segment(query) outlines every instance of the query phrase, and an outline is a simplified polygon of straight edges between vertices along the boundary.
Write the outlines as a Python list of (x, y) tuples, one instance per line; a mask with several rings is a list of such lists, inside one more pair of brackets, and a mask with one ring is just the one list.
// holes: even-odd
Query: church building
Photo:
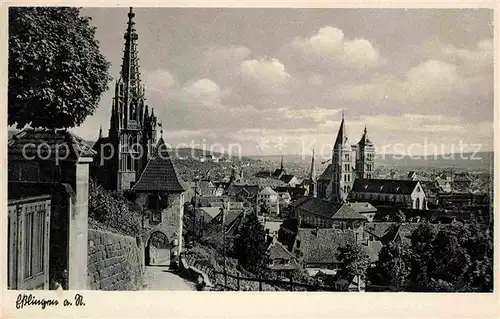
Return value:
[(107, 137), (102, 137), (102, 130), (100, 130), (98, 139), (93, 148), (97, 153), (91, 171), (93, 178), (107, 189), (118, 190), (126, 190), (132, 188), (142, 172), (148, 161), (151, 157), (156, 144), (156, 133), (157, 119), (152, 108), (150, 113), (146, 102), (144, 86), (141, 82), (139, 69), (137, 45), (138, 36), (134, 27), (134, 20), (135, 14), (131, 9), (128, 15), (128, 26), (124, 36), (125, 44), (121, 71), (115, 85), (115, 94), (112, 104), (109, 133)]
[(369, 138), (366, 128), (358, 144), (354, 145), (350, 145), (346, 132), (344, 116), (342, 114), (342, 119), (332, 153), (331, 163), (327, 167), (323, 173), (318, 179), (317, 184), (318, 197), (337, 202), (345, 202), (353, 186), (355, 179), (369, 179), (373, 178), (375, 150), (373, 144)]

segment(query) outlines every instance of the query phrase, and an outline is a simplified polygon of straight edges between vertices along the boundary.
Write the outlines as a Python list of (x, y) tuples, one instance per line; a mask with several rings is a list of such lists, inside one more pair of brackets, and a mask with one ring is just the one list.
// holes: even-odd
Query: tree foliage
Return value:
[(370, 264), (370, 260), (368, 255), (364, 252), (361, 246), (355, 243), (348, 243), (347, 245), (339, 247), (337, 257), (341, 264), (340, 270), (339, 271), (341, 276), (344, 277), (360, 276), (361, 279), (365, 279), (367, 270)]
[(240, 230), (238, 237), (236, 238), (234, 250), (236, 256), (240, 264), (247, 269), (255, 273), (262, 273), (266, 271), (269, 263), (269, 258), (267, 250), (266, 235), (263, 225), (259, 222), (256, 214), (250, 214), (247, 219), (243, 224)]
[(401, 290), (407, 285), (412, 267), (412, 252), (409, 245), (399, 242), (393, 242), (382, 248), (379, 254), (379, 258), (377, 267), (374, 270), (378, 277), (376, 279), (372, 278), (372, 280), (377, 284), (381, 284), (388, 283), (395, 290)]
[(10, 7), (9, 12), (8, 115), (8, 125), (16, 125), (19, 129), (29, 124), (33, 127), (66, 128), (81, 125), (87, 116), (92, 115), (98, 104), (101, 94), (107, 90), (110, 78), (108, 74), (109, 64), (101, 53), (95, 37), (95, 28), (89, 25), (90, 18), (80, 16), (80, 9), (63, 7)]
[(447, 292), (452, 291), (492, 291), (493, 287), (492, 277), (493, 273), (493, 243), (491, 227), (475, 223), (467, 224), (456, 223), (439, 226), (424, 222), (411, 234), (411, 244), (397, 243), (392, 243), (382, 249), (379, 255), (378, 265), (370, 275), (370, 280), (375, 283), (384, 282), (396, 290), (439, 291)]
[(89, 189), (89, 201), (88, 205), (89, 217), (91, 223), (96, 223), (95, 226), (106, 229), (114, 230), (127, 235), (135, 236), (141, 233), (142, 229), (142, 215), (139, 209), (128, 201), (120, 192), (106, 190), (96, 183), (91, 183)]

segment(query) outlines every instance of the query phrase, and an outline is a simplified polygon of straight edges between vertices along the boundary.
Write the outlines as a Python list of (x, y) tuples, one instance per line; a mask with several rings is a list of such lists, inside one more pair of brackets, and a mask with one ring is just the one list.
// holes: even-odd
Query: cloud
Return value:
[(477, 42), (475, 49), (459, 48), (450, 45), (441, 47), (440, 54), (443, 59), (457, 65), (462, 73), (467, 76), (490, 74), (493, 74), (493, 39), (484, 39)]
[(370, 41), (362, 38), (346, 39), (342, 30), (331, 26), (327, 26), (320, 29), (315, 35), (308, 38), (296, 38), (292, 43), (292, 48), (298, 49), (306, 59), (311, 58), (310, 55), (320, 59), (326, 63), (341, 64), (348, 67), (361, 69), (374, 67), (378, 65), (380, 61), (380, 52), (374, 47)]
[(316, 122), (320, 123), (327, 120), (340, 114), (340, 110), (336, 109), (332, 109), (320, 108), (316, 107), (311, 109), (301, 109), (281, 108), (277, 110), (282, 113), (285, 119), (301, 119), (310, 118)]
[(176, 82), (176, 81), (170, 71), (160, 68), (153, 71), (146, 71), (145, 81), (145, 85), (147, 90), (151, 91), (162, 92), (167, 89), (173, 86)]
[[(342, 92), (342, 96), (348, 100), (365, 101), (375, 100), (396, 101), (408, 103), (417, 103), (421, 107), (425, 106), (421, 102), (439, 101), (442, 103), (447, 98), (462, 94), (467, 91), (471, 82), (459, 74), (457, 66), (443, 61), (435, 60), (427, 60), (407, 70), (404, 78), (388, 75), (379, 75), (372, 78), (371, 82), (344, 86)], [(431, 104), (427, 103), (427, 107), (435, 107)]]
[(253, 60), (246, 60), (241, 63), (241, 72), (257, 81), (270, 85), (280, 85), (286, 82), (291, 76), (285, 71), (285, 67), (279, 60), (275, 59), (268, 60), (266, 59)]
[(177, 92), (171, 92), (173, 98), (192, 106), (201, 106), (213, 108), (219, 108), (223, 107), (222, 103), (222, 99), (230, 93), (229, 89), (222, 90), (217, 83), (210, 79), (206, 78), (198, 79), (189, 81)]

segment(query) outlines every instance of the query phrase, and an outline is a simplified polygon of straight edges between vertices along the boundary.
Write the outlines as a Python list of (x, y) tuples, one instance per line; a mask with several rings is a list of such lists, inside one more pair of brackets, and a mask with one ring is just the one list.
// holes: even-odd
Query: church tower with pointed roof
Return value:
[(342, 114), (342, 119), (332, 153), (332, 175), (329, 189), (327, 189), (327, 198), (337, 202), (342, 202), (346, 200), (354, 181), (354, 169), (355, 153), (348, 139), (345, 126), (344, 114)]
[(374, 172), (374, 162), (375, 152), (374, 145), (370, 139), (369, 139), (366, 127), (360, 140), (357, 145), (356, 160), (356, 172), (357, 178), (362, 179), (372, 179)]
[[(148, 106), (146, 105), (145, 90), (140, 78), (137, 44), (138, 36), (136, 32), (134, 19), (135, 15), (131, 7), (128, 16), (127, 28), (124, 37), (125, 41), (121, 69), (115, 85), (115, 95), (113, 99), (108, 137), (100, 136), (93, 149), (98, 152), (97, 161), (93, 166), (93, 176), (97, 175), (97, 179), (108, 189), (119, 190), (130, 189), (139, 177), (152, 154), (156, 143), (156, 131), (157, 119), (152, 108), (150, 115)], [(108, 149), (113, 151), (109, 154), (100, 154)]]
[(317, 185), (316, 174), (315, 159), (315, 155), (314, 148), (312, 152), (311, 166), (309, 178), (310, 182), (309, 187), (309, 195), (315, 198), (317, 197)]

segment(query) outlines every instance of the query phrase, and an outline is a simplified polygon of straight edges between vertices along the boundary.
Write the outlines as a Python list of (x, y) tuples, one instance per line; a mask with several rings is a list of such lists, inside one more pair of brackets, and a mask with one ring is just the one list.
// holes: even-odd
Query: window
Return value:
[(373, 235), (370, 235), (369, 237), (369, 241), (374, 241), (374, 239)]
[(299, 249), (300, 249), (301, 242), (302, 241), (298, 240), (296, 242), (296, 248)]
[(344, 182), (347, 182), (347, 174), (344, 174)]
[(152, 210), (157, 210), (159, 206), (159, 198), (158, 194), (154, 193), (155, 194), (150, 194), (148, 198), (148, 208)]
[(128, 155), (127, 153), (126, 158), (126, 170), (128, 171), (133, 170), (133, 164), (132, 159), (129, 153)]
[(158, 211), (152, 212), (152, 221), (155, 222), (161, 222), (162, 216), (162, 211), (160, 210)]

